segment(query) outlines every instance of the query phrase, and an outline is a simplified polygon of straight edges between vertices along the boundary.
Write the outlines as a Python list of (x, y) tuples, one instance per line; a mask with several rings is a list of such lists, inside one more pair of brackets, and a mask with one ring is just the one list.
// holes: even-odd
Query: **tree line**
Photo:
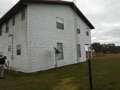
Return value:
[(120, 53), (120, 46), (117, 46), (113, 43), (105, 44), (101, 44), (98, 42), (96, 42), (92, 44), (92, 49), (97, 53), (105, 53), (103, 54), (112, 53)]

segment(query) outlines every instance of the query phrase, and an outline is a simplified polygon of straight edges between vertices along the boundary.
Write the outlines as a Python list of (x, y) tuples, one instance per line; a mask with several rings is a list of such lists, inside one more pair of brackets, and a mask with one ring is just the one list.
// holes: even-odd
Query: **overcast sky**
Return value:
[[(79, 8), (82, 12), (95, 27), (94, 31), (93, 29), (92, 32), (92, 42), (109, 43), (115, 43), (116, 45), (120, 45), (120, 0), (76, 0), (76, 3)], [(0, 0), (0, 17), (2, 17), (12, 6), (16, 4), (19, 0)], [(73, 0), (69, 0), (71, 1)]]

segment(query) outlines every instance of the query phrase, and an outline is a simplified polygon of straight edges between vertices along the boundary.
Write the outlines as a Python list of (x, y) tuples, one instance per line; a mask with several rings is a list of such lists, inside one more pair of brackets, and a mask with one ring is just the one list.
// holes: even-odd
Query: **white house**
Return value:
[(57, 62), (57, 67), (81, 62), (86, 61), (85, 44), (91, 44), (91, 29), (94, 29), (94, 27), (76, 6), (73, 2), (63, 1), (56, 1), (34, 0), (21, 0), (3, 16), (0, 20), (0, 54), (3, 55), (7, 56), (7, 62), (12, 69), (18, 71), (29, 73), (39, 71), (46, 70), (51, 68), (55, 68), (56, 61), (55, 58), (55, 52), (53, 47), (55, 47), (59, 49), (61, 53), (58, 55)]

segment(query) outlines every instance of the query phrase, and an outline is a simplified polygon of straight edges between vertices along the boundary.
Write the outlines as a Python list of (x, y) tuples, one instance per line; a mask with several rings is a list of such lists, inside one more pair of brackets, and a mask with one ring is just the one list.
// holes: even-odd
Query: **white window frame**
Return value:
[(22, 21), (25, 20), (26, 17), (24, 16), (26, 16), (25, 11), (25, 9), (23, 9), (21, 13), (21, 19)]
[(81, 45), (79, 44), (77, 44), (77, 56), (78, 58), (81, 57)]
[(21, 44), (17, 45), (16, 46), (16, 53), (17, 55), (21, 55)]
[(0, 26), (0, 37), (2, 34), (2, 26)]
[(12, 26), (16, 25), (15, 24), (15, 15), (12, 19)]
[(10, 21), (6, 22), (6, 31), (4, 32), (8, 33), (9, 31), (9, 22)]
[(77, 34), (80, 34), (80, 25), (77, 25)]
[(56, 27), (57, 29), (61, 29), (64, 30), (64, 20), (62, 18), (58, 17), (56, 17)]
[(89, 32), (87, 30), (86, 32), (86, 36), (89, 36)]
[[(58, 60), (64, 59), (63, 50), (63, 44), (61, 43), (57, 43), (57, 48), (60, 52), (58, 55)], [(62, 47), (59, 46), (60, 44), (61, 46)]]

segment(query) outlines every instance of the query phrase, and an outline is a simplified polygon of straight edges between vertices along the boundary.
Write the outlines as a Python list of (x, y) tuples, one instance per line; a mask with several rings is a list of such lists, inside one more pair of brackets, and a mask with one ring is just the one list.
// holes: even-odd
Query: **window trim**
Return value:
[[(59, 51), (58, 47), (58, 44), (61, 44), (62, 48), (62, 50), (60, 50), (60, 52), (58, 55), (58, 60), (63, 60), (64, 59), (63, 48), (63, 43), (57, 43), (57, 48)], [(59, 54), (63, 54), (62, 55), (62, 56), (63, 57), (59, 58)]]
[(77, 25), (77, 34), (78, 34), (82, 33), (80, 31), (80, 25)]
[(11, 51), (11, 45), (8, 45), (8, 52)]
[(16, 46), (16, 55), (19, 56), (21, 55), (21, 44), (17, 45)]
[(0, 26), (0, 36), (2, 36), (2, 26)]
[(21, 19), (22, 21), (25, 20), (26, 16), (25, 18), (26, 15), (25, 10), (24, 8), (21, 12)]
[(86, 36), (89, 36), (89, 31), (86, 31)]
[(3, 56), (3, 52), (0, 52), (0, 56), (4, 57)]
[[(77, 44), (77, 57), (80, 58), (81, 56), (81, 45), (79, 44)], [(78, 47), (79, 45), (79, 49)]]
[[(56, 17), (56, 28), (59, 29), (64, 30), (64, 23), (64, 19), (59, 17)], [(61, 19), (63, 22), (63, 23), (58, 22), (57, 19)], [(58, 25), (58, 24), (62, 24), (63, 27), (61, 29)]]
[(6, 29), (5, 27), (6, 31), (4, 32), (8, 33), (9, 31), (9, 21), (7, 21), (6, 24)]
[(12, 26), (16, 25), (15, 24), (15, 15), (12, 19)]

